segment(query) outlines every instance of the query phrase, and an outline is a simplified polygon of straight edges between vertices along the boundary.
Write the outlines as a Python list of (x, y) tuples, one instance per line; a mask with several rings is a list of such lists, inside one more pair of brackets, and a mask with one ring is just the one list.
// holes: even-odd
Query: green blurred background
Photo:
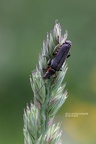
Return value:
[[(33, 93), (31, 89), (29, 80), (29, 76), (31, 72), (35, 67), (38, 61), (38, 55), (41, 50), (43, 41), (46, 37), (46, 33), (53, 29), (54, 23), (57, 18), (61, 24), (63, 33), (67, 29), (69, 34), (69, 38), (72, 42), (71, 57), (67, 61), (69, 69), (68, 69), (65, 80), (67, 84), (66, 88), (68, 89), (68, 97), (65, 103), (57, 115), (56, 120), (62, 122), (63, 136), (63, 144), (96, 144), (96, 0), (57, 0), (37, 0), (0, 0), (0, 144), (23, 144), (23, 111), (26, 106), (26, 104), (30, 102), (33, 96)], [(65, 112), (70, 113), (79, 113), (86, 112), (89, 114), (87, 116), (71, 117), (65, 117)]]

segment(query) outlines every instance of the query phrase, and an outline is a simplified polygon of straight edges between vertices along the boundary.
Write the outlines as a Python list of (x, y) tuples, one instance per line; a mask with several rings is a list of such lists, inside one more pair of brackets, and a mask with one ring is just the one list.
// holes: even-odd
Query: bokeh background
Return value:
[[(94, 0), (89, 1), (89, 0), (38, 0), (0, 0), (0, 144), (23, 144), (23, 111), (26, 106), (26, 104), (30, 102), (33, 96), (33, 93), (30, 86), (29, 77), (31, 73), (38, 61), (38, 55), (41, 50), (43, 41), (46, 37), (46, 33), (53, 29), (56, 18), (61, 24), (63, 34), (65, 30), (68, 30), (69, 36), (68, 38), (72, 41), (71, 57), (67, 61), (69, 68), (66, 75), (65, 82), (67, 81), (68, 97), (62, 108), (61, 108), (56, 117), (56, 122), (62, 122), (63, 137), (62, 138), (64, 144), (96, 144), (96, 1)], [(65, 113), (89, 113), (86, 116), (82, 115), (78, 117), (65, 117)]]

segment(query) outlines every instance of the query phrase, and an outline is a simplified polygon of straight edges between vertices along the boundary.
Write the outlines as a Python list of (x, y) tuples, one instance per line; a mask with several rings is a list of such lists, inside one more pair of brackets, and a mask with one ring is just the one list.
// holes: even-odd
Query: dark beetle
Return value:
[(70, 56), (70, 49), (72, 44), (71, 41), (67, 41), (63, 44), (62, 44), (59, 50), (56, 55), (52, 60), (50, 66), (47, 70), (47, 71), (43, 77), (43, 78), (48, 79), (50, 79), (51, 76), (57, 72), (55, 71), (60, 71), (63, 64), (66, 59), (66, 58)]

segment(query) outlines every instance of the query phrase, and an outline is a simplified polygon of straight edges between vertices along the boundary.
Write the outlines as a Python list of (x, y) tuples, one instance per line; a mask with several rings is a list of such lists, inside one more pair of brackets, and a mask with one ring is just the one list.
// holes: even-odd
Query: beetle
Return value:
[(66, 58), (70, 56), (70, 49), (72, 44), (70, 40), (69, 42), (68, 40), (64, 43), (63, 43), (57, 52), (54, 58), (51, 60), (50, 65), (50, 66), (47, 70), (43, 77), (45, 79), (51, 79), (49, 78), (57, 72), (55, 71), (60, 71), (62, 66), (66, 59)]

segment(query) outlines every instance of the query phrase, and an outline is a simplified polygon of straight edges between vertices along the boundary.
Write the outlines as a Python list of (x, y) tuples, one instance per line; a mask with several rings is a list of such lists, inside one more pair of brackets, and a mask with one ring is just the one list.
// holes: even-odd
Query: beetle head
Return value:
[(68, 40), (67, 39), (65, 43), (68, 44), (69, 44), (70, 48), (72, 46), (72, 42)]

